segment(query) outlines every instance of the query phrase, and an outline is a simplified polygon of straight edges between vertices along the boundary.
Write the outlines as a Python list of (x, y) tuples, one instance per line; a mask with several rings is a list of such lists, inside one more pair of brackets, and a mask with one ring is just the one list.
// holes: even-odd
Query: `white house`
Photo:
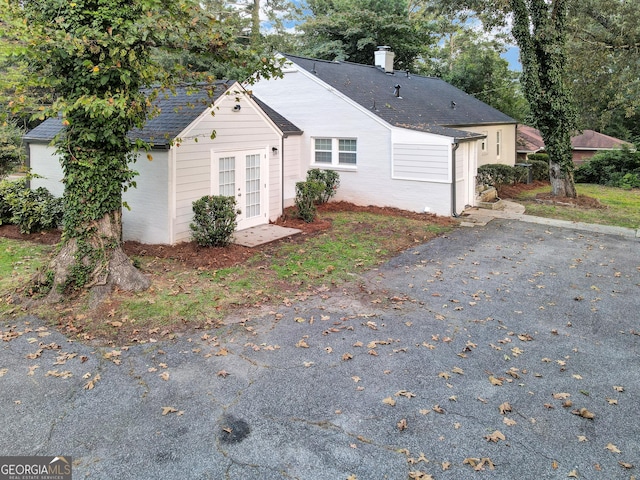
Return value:
[[(154, 148), (140, 154), (133, 168), (138, 171), (137, 188), (126, 191), (123, 198), (132, 210), (123, 210), (123, 239), (156, 244), (172, 244), (191, 239), (192, 202), (206, 195), (235, 195), (241, 214), (237, 225), (240, 230), (274, 221), (283, 213), (283, 209), (294, 204), (296, 183), (305, 179), (309, 168), (335, 169), (341, 176), (336, 198), (361, 205), (389, 206), (407, 210), (454, 216), (476, 201), (475, 178), (480, 163), (515, 163), (515, 120), (439, 79), (393, 70), (393, 53), (385, 48), (376, 53), (375, 66), (325, 61), (289, 56), (282, 79), (261, 80), (251, 87), (232, 82), (217, 82), (212, 97), (203, 90), (191, 93), (187, 88), (158, 98), (159, 115), (149, 120), (143, 129), (130, 132), (130, 138), (148, 141)], [(63, 130), (60, 119), (50, 119), (26, 134), (31, 170), (44, 178), (33, 179), (32, 187), (44, 186), (56, 195), (63, 195), (62, 170), (50, 141)]]
[[(180, 89), (174, 94), (161, 95), (157, 102), (161, 113), (148, 121), (142, 130), (131, 132), (131, 138), (140, 138), (152, 144), (151, 152), (141, 152), (132, 168), (140, 173), (136, 179), (137, 187), (124, 193), (124, 200), (132, 210), (123, 210), (123, 239), (152, 244), (171, 244), (190, 240), (191, 232), (189, 226), (193, 217), (192, 202), (206, 195), (234, 195), (241, 213), (238, 218), (238, 230), (276, 220), (283, 212), (282, 182), (283, 138), (300, 135), (301, 131), (264, 105), (260, 106), (238, 83), (217, 82), (212, 96), (204, 90)], [(61, 119), (49, 119), (25, 135), (29, 153), (29, 165), (33, 172), (43, 177), (32, 180), (32, 188), (43, 186), (57, 196), (62, 196), (64, 188), (62, 168), (50, 140), (63, 130)]]
[[(427, 211), (442, 215), (455, 215), (475, 202), (475, 178), (478, 166), (487, 163), (515, 164), (515, 120), (438, 78), (420, 76), (392, 69), (394, 53), (381, 46), (372, 65), (366, 65), (318, 60), (288, 55), (283, 78), (261, 80), (249, 88), (259, 98), (302, 129), (304, 134), (296, 139), (300, 163), (285, 169), (285, 205), (292, 204), (294, 196), (292, 179), (297, 175), (300, 180), (308, 168), (333, 169), (340, 172), (341, 184), (335, 199), (362, 205), (390, 206), (413, 211)], [(286, 145), (285, 150), (291, 151), (296, 145)]]

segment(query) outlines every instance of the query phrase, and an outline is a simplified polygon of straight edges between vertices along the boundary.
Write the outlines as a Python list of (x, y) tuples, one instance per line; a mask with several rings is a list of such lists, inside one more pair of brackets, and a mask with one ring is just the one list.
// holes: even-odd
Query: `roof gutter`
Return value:
[(451, 192), (451, 204), (452, 216), (455, 218), (460, 217), (456, 211), (456, 201), (457, 197), (456, 186), (456, 152), (459, 147), (459, 143), (457, 141), (451, 145), (452, 159), (452, 172), (451, 179), (452, 177)]

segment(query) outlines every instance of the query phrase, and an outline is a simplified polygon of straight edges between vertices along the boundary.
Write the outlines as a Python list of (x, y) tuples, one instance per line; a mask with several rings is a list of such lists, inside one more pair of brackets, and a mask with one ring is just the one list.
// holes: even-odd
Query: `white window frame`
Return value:
[(488, 131), (483, 131), (482, 134), (486, 136), (481, 141), (481, 154), (483, 155), (487, 155), (488, 153), (488, 142), (489, 140)]
[(496, 135), (496, 158), (500, 160), (501, 155), (502, 141), (502, 130), (497, 130)]
[[(312, 151), (311, 156), (311, 165), (315, 167), (322, 168), (342, 169), (353, 170), (357, 168), (358, 156), (358, 142), (357, 138), (349, 137), (312, 137), (311, 147)], [(316, 162), (316, 152), (327, 152), (330, 154), (331, 162)], [(316, 140), (331, 141), (331, 150), (322, 149), (318, 150), (316, 148)], [(348, 149), (342, 150), (340, 148), (341, 141), (355, 142), (355, 150)], [(341, 162), (340, 159), (343, 155), (354, 156), (356, 161), (353, 163)]]

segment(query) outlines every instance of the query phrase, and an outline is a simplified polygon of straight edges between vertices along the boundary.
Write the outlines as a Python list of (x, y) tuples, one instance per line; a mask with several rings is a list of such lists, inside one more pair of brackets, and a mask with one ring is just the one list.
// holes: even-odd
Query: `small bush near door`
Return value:
[(338, 172), (331, 170), (312, 169), (307, 172), (307, 181), (315, 181), (321, 183), (323, 187), (315, 199), (316, 203), (326, 203), (335, 195), (340, 184), (340, 180)]
[(236, 201), (234, 197), (220, 196), (205, 196), (193, 202), (194, 220), (190, 225), (193, 239), (201, 246), (210, 247), (219, 247), (228, 245), (237, 226), (237, 215), (241, 213), (236, 207)]
[(309, 180), (296, 183), (296, 190), (295, 205), (297, 209), (297, 216), (307, 223), (310, 223), (314, 221), (317, 213), (317, 209), (316, 205), (318, 196), (322, 193), (324, 187), (323, 183), (313, 180)]

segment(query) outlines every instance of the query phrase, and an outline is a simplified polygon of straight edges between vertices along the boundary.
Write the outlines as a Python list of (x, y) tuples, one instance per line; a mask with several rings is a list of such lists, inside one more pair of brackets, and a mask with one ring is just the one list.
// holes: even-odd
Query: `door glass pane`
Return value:
[(247, 155), (246, 158), (245, 200), (245, 218), (252, 218), (260, 215), (261, 206), (260, 205), (260, 154), (255, 154), (253, 155)]
[(219, 159), (219, 195), (224, 196), (230, 196), (235, 197), (235, 157), (223, 157)]

